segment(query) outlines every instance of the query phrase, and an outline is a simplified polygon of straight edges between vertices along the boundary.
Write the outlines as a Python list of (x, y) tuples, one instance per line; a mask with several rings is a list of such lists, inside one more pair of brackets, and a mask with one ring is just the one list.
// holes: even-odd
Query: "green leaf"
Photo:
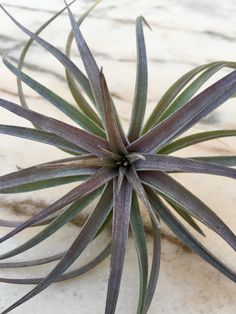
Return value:
[(148, 80), (148, 76), (147, 61), (145, 41), (144, 37), (143, 28), (143, 24), (144, 18), (141, 16), (136, 19), (136, 30), (137, 52), (137, 69), (135, 89), (131, 119), (129, 128), (128, 137), (131, 142), (135, 140), (139, 137), (142, 127), (145, 113), (147, 100)]
[(11, 188), (2, 189), (0, 190), (0, 194), (24, 193), (48, 188), (58, 186), (75, 182), (83, 181), (89, 178), (87, 177), (89, 176), (74, 176), (70, 177), (56, 178), (45, 180), (39, 181), (32, 183), (15, 186)]
[(89, 82), (85, 75), (81, 72), (77, 66), (60, 51), (49, 43), (40, 37), (36, 34), (32, 32), (18, 22), (1, 4), (0, 7), (14, 23), (14, 24), (32, 39), (35, 41), (53, 55), (66, 69), (72, 73), (84, 91), (90, 99), (93, 99), (93, 96)]
[(234, 94), (236, 90), (236, 70), (235, 70), (218, 81), (196, 96), (181, 108), (137, 140), (130, 144), (127, 149), (131, 151), (146, 152), (154, 152), (160, 149), (172, 140), (186, 131), (222, 104)]
[(194, 159), (200, 161), (204, 161), (210, 163), (211, 163), (228, 167), (235, 167), (236, 165), (236, 156), (214, 156), (208, 157), (203, 156), (205, 157), (189, 157), (190, 159)]
[(214, 62), (207, 64), (199, 66), (188, 72), (178, 79), (165, 93), (160, 100), (147, 121), (143, 130), (143, 134), (145, 133), (157, 124), (157, 122), (161, 116), (184, 87), (197, 75), (201, 72), (210, 67), (217, 65), (220, 62), (216, 61), (218, 62)]
[(217, 72), (224, 67), (236, 68), (236, 63), (222, 61), (224, 62), (218, 62), (209, 66), (205, 71), (186, 88), (171, 104), (165, 111), (161, 116), (158, 122), (163, 120), (169, 116), (174, 112), (180, 108), (191, 99), (194, 95), (202, 86), (205, 82), (209, 79)]
[(179, 150), (190, 146), (193, 145), (207, 141), (212, 140), (219, 138), (236, 136), (236, 130), (217, 130), (215, 131), (211, 131), (196, 133), (179, 139), (168, 144), (161, 149), (158, 153), (161, 154), (169, 154)]
[[(32, 38), (30, 38), (25, 45), (21, 53), (18, 63), (18, 69), (21, 70), (22, 70), (26, 56), (28, 52), (34, 41), (34, 39)], [(35, 33), (37, 35), (38, 35), (45, 29), (58, 17), (67, 9), (65, 6), (64, 8), (54, 15), (49, 19), (42, 25), (41, 25)], [(25, 97), (21, 80), (18, 78), (17, 77), (17, 82), (18, 92), (21, 104), (24, 108), (29, 108), (26, 100)], [(74, 0), (69, 3), (69, 6), (75, 2), (78, 0)]]
[(105, 137), (104, 131), (90, 119), (86, 115), (79, 111), (73, 106), (65, 100), (43, 85), (39, 83), (33, 79), (28, 75), (19, 70), (3, 56), (3, 62), (9, 70), (22, 80), (26, 84), (61, 111), (79, 125), (86, 130), (101, 137)]

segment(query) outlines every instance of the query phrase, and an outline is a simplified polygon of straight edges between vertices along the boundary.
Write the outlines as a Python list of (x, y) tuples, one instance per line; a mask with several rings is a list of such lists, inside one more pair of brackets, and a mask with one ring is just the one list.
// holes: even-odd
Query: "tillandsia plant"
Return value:
[[(14, 66), (5, 55), (2, 60), (9, 70), (17, 77), (21, 106), (0, 98), (0, 107), (5, 109), (31, 122), (35, 128), (30, 128), (8, 125), (0, 125), (0, 133), (6, 134), (52, 145), (72, 155), (72, 157), (38, 165), (11, 173), (0, 177), (0, 193), (19, 193), (47, 188), (73, 182), (81, 182), (76, 187), (48, 207), (23, 222), (0, 220), (1, 226), (13, 228), (0, 239), (1, 243), (27, 229), (38, 225), (45, 227), (26, 242), (12, 250), (0, 255), (1, 260), (16, 256), (34, 247), (52, 235), (66, 224), (96, 198), (99, 200), (75, 240), (67, 251), (35, 260), (1, 263), (0, 268), (30, 267), (58, 261), (54, 269), (44, 278), (34, 278), (20, 279), (0, 278), (0, 282), (35, 285), (32, 290), (2, 313), (7, 313), (33, 297), (55, 282), (75, 277), (90, 270), (107, 257), (111, 255), (105, 314), (115, 313), (119, 292), (129, 227), (131, 227), (139, 264), (140, 289), (137, 313), (147, 313), (152, 300), (157, 283), (160, 261), (160, 224), (164, 223), (193, 251), (227, 277), (236, 282), (236, 273), (216, 257), (188, 230), (192, 229), (205, 236), (197, 222), (201, 222), (225, 240), (227, 244), (236, 250), (236, 236), (216, 214), (198, 198), (174, 179), (171, 174), (175, 172), (210, 174), (236, 179), (236, 156), (193, 157), (183, 158), (168, 155), (184, 148), (202, 142), (223, 137), (236, 136), (236, 130), (219, 130), (199, 133), (178, 138), (185, 132), (236, 93), (236, 71), (234, 70), (200, 93), (201, 86), (218, 71), (224, 67), (232, 69), (236, 68), (236, 63), (220, 61), (199, 66), (184, 75), (166, 91), (145, 123), (144, 118), (147, 100), (148, 74), (143, 25), (147, 23), (143, 17), (138, 17), (136, 21), (137, 55), (137, 75), (132, 114), (127, 135), (124, 131), (107, 85), (103, 71), (99, 68), (80, 30), (81, 23), (98, 1), (77, 22), (68, 5), (34, 33), (19, 23), (1, 5), (1, 8), (22, 31), (30, 37), (20, 57), (18, 66)], [(65, 68), (68, 87), (74, 98), (74, 105), (68, 102), (23, 72), (24, 60), (33, 42), (37, 42), (58, 60)], [(67, 8), (73, 32), (69, 35), (65, 55), (38, 35)], [(75, 127), (29, 109), (23, 92), (22, 81), (79, 125)], [(110, 221), (112, 225), (111, 242), (103, 249), (101, 253), (81, 268), (64, 273), (90, 244), (104, 229)], [(148, 260), (146, 241), (139, 200), (144, 204), (152, 222), (153, 242), (152, 262)], [(86, 72), (85, 76), (70, 58), (70, 53), (74, 37)]]

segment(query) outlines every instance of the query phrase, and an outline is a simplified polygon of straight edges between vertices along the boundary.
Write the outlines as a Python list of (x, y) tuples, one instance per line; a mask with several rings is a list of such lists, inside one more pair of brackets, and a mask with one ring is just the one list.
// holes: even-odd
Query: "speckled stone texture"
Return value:
[[(235, 61), (236, 33), (235, 23), (236, 5), (235, 0), (226, 0), (218, 2), (211, 0), (147, 0), (143, 1), (119, 0), (104, 0), (83, 25), (82, 30), (99, 63), (108, 79), (109, 85), (123, 122), (126, 128), (131, 108), (134, 87), (136, 66), (135, 29), (134, 24), (136, 16), (143, 14), (152, 27), (153, 31), (145, 30), (149, 62), (149, 76), (148, 113), (154, 107), (157, 101), (169, 85), (186, 71), (200, 64), (217, 60)], [(165, 227), (163, 233), (160, 281), (149, 313), (186, 314), (234, 314), (236, 306), (236, 286), (184, 247)], [(56, 284), (29, 302), (12, 312), (18, 314), (32, 313), (37, 314), (65, 314), (69, 313), (96, 314), (104, 313), (104, 306), (109, 266), (109, 259), (95, 270), (81, 277), (64, 283)], [(236, 184), (233, 180), (204, 175), (178, 174), (176, 178), (214, 209), (231, 228), (236, 232), (235, 191)], [(16, 170), (16, 165), (25, 167), (42, 162), (64, 157), (64, 153), (48, 146), (0, 135), (0, 175)], [(65, 186), (55, 189), (18, 195), (0, 196), (0, 217), (5, 219), (13, 217), (24, 220), (26, 216), (44, 207), (67, 191), (69, 187)], [(38, 80), (71, 101), (64, 79), (64, 68), (41, 48), (35, 45), (28, 56), (25, 70)], [(63, 6), (63, 0), (48, 1), (44, 0), (25, 1), (21, 0), (6, 0), (1, 2), (16, 17), (31, 30), (35, 30), (55, 12)], [(125, 268), (117, 311), (118, 314), (135, 313), (138, 293), (138, 268), (134, 244), (130, 236), (128, 243)], [(68, 247), (79, 232), (79, 226), (87, 214), (83, 215), (75, 225), (70, 224), (52, 237), (45, 243), (17, 258), (19, 260), (58, 252)], [(236, 113), (235, 100), (231, 100), (195, 127), (193, 131), (236, 128)], [(0, 11), (0, 53), (6, 49), (15, 48), (11, 53), (11, 59), (18, 58), (20, 50), (19, 45), (25, 42), (26, 38)], [(236, 140), (231, 138), (213, 141), (178, 152), (179, 156), (226, 154), (236, 154)], [(42, 36), (63, 50), (66, 37), (69, 29), (68, 15), (64, 14), (44, 32)], [(230, 249), (216, 236), (204, 229), (207, 235), (203, 242), (219, 257), (235, 269), (235, 253)], [(0, 63), (0, 97), (18, 102), (15, 78)], [(30, 287), (0, 284), (0, 311), (28, 291)], [(67, 121), (64, 115), (53, 108), (30, 89), (25, 88), (31, 108), (36, 110)], [(91, 244), (86, 252), (77, 263), (82, 264), (102, 248), (109, 239), (110, 232), (108, 229), (96, 244)], [(40, 268), (16, 271), (0, 270), (0, 276), (19, 277), (47, 274), (48, 268)], [(29, 230), (0, 246), (1, 253), (25, 241), (35, 230)], [(0, 110), (0, 123), (5, 123), (29, 126), (29, 124), (4, 110)], [(76, 15), (80, 14), (93, 2), (83, 0), (74, 5), (73, 10)], [(77, 63), (81, 62), (75, 49), (72, 56)], [(148, 246), (151, 250), (152, 242), (151, 235), (147, 234)], [(228, 72), (223, 70), (215, 79)], [(147, 232), (150, 226), (145, 216)], [(0, 228), (0, 235), (4, 234), (6, 229)]]

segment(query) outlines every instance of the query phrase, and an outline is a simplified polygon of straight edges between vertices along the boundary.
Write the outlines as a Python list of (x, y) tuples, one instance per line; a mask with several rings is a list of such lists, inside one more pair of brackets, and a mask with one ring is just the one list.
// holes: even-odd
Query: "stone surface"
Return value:
[[(226, 0), (217, 4), (212, 0), (183, 0), (139, 1), (121, 0), (118, 5), (116, 0), (104, 0), (85, 22), (82, 29), (99, 63), (103, 67), (123, 122), (126, 127), (131, 109), (135, 77), (135, 61), (136, 57), (134, 20), (139, 15), (144, 15), (152, 27), (153, 31), (145, 30), (149, 61), (149, 76), (148, 113), (154, 107), (157, 101), (173, 81), (191, 68), (200, 64), (217, 60), (235, 61), (235, 49), (236, 39), (235, 22), (236, 4), (234, 0)], [(162, 260), (159, 284), (149, 313), (224, 314), (234, 314), (236, 305), (235, 296), (235, 285), (214, 270), (194, 254), (188, 251), (164, 228), (162, 247)], [(53, 313), (103, 314), (109, 263), (108, 259), (95, 270), (77, 279), (54, 285), (28, 303), (17, 309), (12, 313)], [(222, 217), (225, 222), (235, 231), (236, 225), (235, 202), (236, 204), (235, 184), (232, 180), (200, 175), (179, 175), (178, 180), (199, 196)], [(15, 170), (17, 165), (25, 167), (46, 161), (62, 158), (64, 153), (42, 144), (38, 144), (1, 135), (0, 142), (0, 173), (4, 174)], [(35, 45), (28, 56), (25, 70), (41, 82), (56, 91), (62, 96), (71, 99), (65, 85), (63, 68), (42, 49)], [(26, 214), (32, 213), (56, 199), (68, 190), (67, 186), (54, 189), (49, 193), (44, 191), (19, 195), (1, 196), (0, 200), (1, 218), (15, 218), (24, 219)], [(22, 22), (31, 29), (35, 30), (64, 4), (62, 0), (42, 1), (5, 0), (1, 2)], [(131, 237), (128, 244), (125, 269), (117, 312), (122, 314), (135, 313), (135, 309), (138, 292), (138, 274), (135, 249)], [(79, 231), (78, 227), (70, 225), (54, 236), (46, 243), (18, 258), (24, 260), (29, 257), (45, 255), (45, 252), (56, 253), (68, 247)], [(27, 38), (18, 30), (1, 11), (0, 20), (0, 52), (14, 48), (10, 55), (12, 59), (17, 58), (20, 51), (19, 47)], [(194, 131), (227, 128), (235, 128), (235, 100), (231, 100), (195, 127)], [(177, 153), (181, 156), (225, 154), (236, 154), (236, 139), (223, 139), (199, 145)], [(69, 29), (68, 15), (64, 14), (44, 32), (43, 36), (62, 49)], [(235, 254), (217, 237), (207, 230), (207, 238), (202, 241), (218, 256), (235, 269)], [(15, 78), (0, 64), (0, 97), (18, 102)], [(0, 311), (28, 291), (30, 287), (0, 284)], [(65, 117), (31, 90), (25, 88), (31, 108), (67, 121)], [(47, 268), (43, 267), (36, 270), (0, 271), (0, 276), (22, 277), (47, 273)], [(92, 244), (80, 260), (82, 264), (108, 241), (110, 235), (108, 230), (98, 244)], [(1, 109), (0, 114), (0, 123), (23, 125), (30, 124)], [(0, 252), (6, 251), (27, 239), (35, 231), (28, 231), (1, 246)], [(91, 1), (81, 1), (74, 7), (74, 12), (79, 15), (86, 9)], [(76, 62), (81, 63), (75, 49), (72, 56)], [(151, 238), (148, 234), (148, 248), (152, 246)], [(6, 229), (1, 228), (0, 233), (5, 235)], [(220, 75), (228, 72), (224, 69)], [(148, 220), (146, 224), (148, 230)]]

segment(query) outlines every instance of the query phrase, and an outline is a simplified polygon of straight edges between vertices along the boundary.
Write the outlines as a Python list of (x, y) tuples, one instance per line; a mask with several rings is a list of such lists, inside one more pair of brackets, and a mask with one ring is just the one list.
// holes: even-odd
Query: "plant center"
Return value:
[(130, 161), (124, 156), (121, 156), (120, 161), (119, 159), (116, 163), (117, 166), (122, 167), (120, 166), (124, 167), (128, 167), (130, 165)]

